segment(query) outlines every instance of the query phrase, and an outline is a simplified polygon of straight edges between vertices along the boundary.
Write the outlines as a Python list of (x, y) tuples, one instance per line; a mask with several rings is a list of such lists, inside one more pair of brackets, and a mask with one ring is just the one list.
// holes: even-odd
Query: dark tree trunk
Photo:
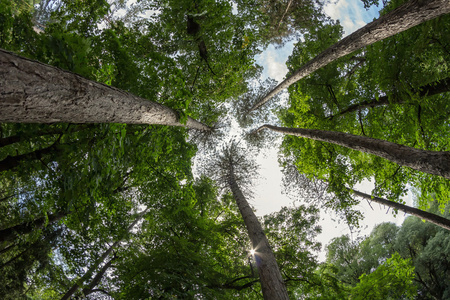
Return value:
[(450, 230), (450, 220), (438, 215), (409, 206), (392, 201), (357, 191), (352, 189), (347, 189), (355, 194), (355, 195), (371, 201), (397, 209), (409, 214), (420, 218), (441, 227), (445, 229)]
[(232, 191), (235, 200), (246, 225), (248, 233), (255, 251), (255, 258), (260, 278), (261, 286), (264, 299), (268, 300), (289, 299), (286, 287), (283, 280), (272, 250), (261, 226), (256, 216), (246, 200), (235, 179), (234, 171), (232, 163), (230, 163), (229, 185)]
[(185, 124), (180, 123), (179, 113), (165, 106), (133, 95), (121, 90), (89, 80), (70, 72), (21, 57), (0, 48), (0, 122), (47, 123), (61, 122), (72, 123), (116, 123), (139, 124), (157, 124), (184, 127), (208, 131), (209, 127), (189, 117)]
[[(8, 228), (0, 230), (0, 242), (9, 241), (14, 239), (21, 235), (27, 234), (37, 229), (41, 228), (45, 225), (47, 220), (45, 217), (41, 217), (30, 222), (25, 222), (15, 226)], [(65, 212), (59, 212), (59, 213), (48, 215), (48, 223), (52, 223), (60, 220), (68, 214)]]
[(60, 128), (56, 129), (52, 129), (45, 131), (41, 131), (37, 132), (31, 136), (29, 135), (17, 135), (0, 138), (0, 148), (3, 147), (16, 143), (24, 141), (27, 141), (35, 137), (39, 137), (47, 135), (51, 135), (69, 133), (78, 132), (88, 128), (89, 125), (78, 125), (72, 130), (66, 131), (68, 130)]
[(293, 75), (286, 79), (251, 108), (250, 112), (261, 106), (284, 89), (296, 82), (339, 58), (344, 56), (364, 47), (406, 30), (422, 23), (450, 12), (450, 1), (446, 0), (411, 0), (396, 9), (363, 27), (327, 49), (296, 71)]
[(450, 152), (446, 151), (439, 152), (435, 151), (422, 150), (382, 140), (339, 132), (310, 129), (294, 128), (287, 128), (268, 125), (262, 125), (257, 131), (267, 128), (280, 133), (331, 143), (355, 150), (372, 154), (386, 159), (396, 163), (402, 166), (406, 166), (416, 170), (450, 179)]
[[(341, 116), (345, 114), (364, 109), (373, 107), (389, 105), (390, 103), (388, 96), (382, 96), (377, 99), (373, 99), (365, 101), (352, 105), (351, 105), (334, 115), (326, 117), (331, 120), (332, 119)], [(421, 97), (434, 95), (450, 91), (450, 78), (446, 78), (440, 81), (428, 84), (419, 88), (419, 91), (414, 91)], [(402, 99), (397, 100), (392, 103), (402, 104), (406, 102)]]
[(53, 152), (57, 152), (58, 150), (58, 144), (54, 144), (45, 148), (36, 150), (31, 152), (15, 156), (9, 156), (9, 155), (4, 159), (0, 161), (0, 172), (11, 170), (19, 166), (21, 162), (26, 161), (34, 160), (38, 160), (42, 158), (43, 156)]

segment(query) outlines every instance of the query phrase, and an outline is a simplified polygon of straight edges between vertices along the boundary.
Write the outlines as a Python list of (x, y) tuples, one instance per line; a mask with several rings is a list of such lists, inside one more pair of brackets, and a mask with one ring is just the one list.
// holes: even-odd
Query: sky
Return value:
[[(262, 216), (277, 211), (282, 207), (294, 205), (292, 200), (282, 193), (282, 174), (277, 159), (277, 146), (260, 155), (257, 160), (260, 166), (260, 174), (262, 178), (257, 182), (254, 188), (255, 193), (253, 199), (249, 201), (254, 207), (257, 215)], [(375, 203), (370, 206), (365, 200), (356, 208), (361, 211), (366, 218), (360, 222), (361, 228), (351, 230), (344, 222), (338, 223), (338, 218), (333, 212), (321, 210), (320, 224), (323, 232), (317, 237), (324, 247), (332, 238), (347, 234), (353, 239), (369, 234), (375, 225), (385, 222), (393, 222), (400, 226), (406, 216), (401, 212), (395, 218), (390, 210)], [(339, 0), (328, 3), (325, 7), (325, 13), (335, 20), (339, 20), (344, 29), (345, 36), (360, 28), (379, 16), (377, 7), (373, 7), (367, 11), (360, 0)], [(264, 67), (262, 78), (271, 77), (280, 82), (284, 79), (287, 69), (285, 63), (293, 48), (296, 41), (288, 42), (282, 49), (277, 49), (273, 46), (269, 46), (266, 50), (257, 57), (257, 62)], [(355, 188), (363, 192), (370, 193), (373, 187), (369, 181)], [(412, 198), (409, 193), (405, 199), (408, 205), (412, 205)], [(317, 255), (322, 262), (325, 258), (325, 252), (323, 251)]]

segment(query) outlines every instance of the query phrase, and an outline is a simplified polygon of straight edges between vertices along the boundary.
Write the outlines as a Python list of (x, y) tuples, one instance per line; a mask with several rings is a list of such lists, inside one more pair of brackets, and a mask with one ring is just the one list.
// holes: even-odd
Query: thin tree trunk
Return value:
[[(345, 114), (364, 109), (369, 108), (380, 106), (389, 105), (390, 103), (388, 96), (383, 96), (376, 99), (372, 99), (355, 104), (351, 105), (334, 115), (331, 115), (326, 118), (331, 119), (339, 117)], [(419, 91), (414, 91), (421, 97), (434, 95), (450, 91), (450, 78), (445, 78), (445, 79), (435, 82), (428, 84), (419, 88)], [(406, 102), (402, 98), (396, 101), (392, 103), (402, 104)]]
[[(101, 263), (105, 261), (105, 260), (112, 252), (121, 242), (121, 240), (115, 242), (96, 260), (82, 277), (74, 283), (74, 285), (62, 296), (61, 300), (68, 300), (80, 287), (86, 281), (91, 278), (92, 275)], [(133, 223), (128, 227), (126, 232), (129, 232), (139, 221), (147, 212), (147, 210), (140, 213)]]
[(337, 59), (364, 47), (406, 30), (422, 23), (450, 12), (450, 1), (446, 0), (411, 0), (387, 14), (368, 24), (327, 49), (296, 71), (293, 75), (286, 79), (271, 91), (261, 100), (252, 106), (250, 112), (261, 106), (284, 89), (296, 82)]
[(246, 200), (242, 192), (236, 182), (232, 162), (230, 162), (229, 184), (236, 202), (246, 225), (248, 233), (252, 243), (252, 246), (255, 251), (255, 258), (260, 278), (261, 286), (264, 299), (268, 300), (289, 299), (288, 296), (286, 287), (284, 283), (274, 255), (262, 228), (256, 216)]
[(182, 124), (178, 113), (165, 106), (133, 95), (124, 91), (86, 79), (76, 74), (35, 61), (18, 56), (10, 52), (0, 49), (0, 122), (47, 123), (61, 122), (74, 123), (116, 123), (139, 124), (156, 124), (186, 127), (201, 130), (210, 131), (209, 127), (191, 118), (187, 119), (186, 124)]
[(108, 269), (111, 267), (112, 263), (115, 259), (114, 257), (104, 265), (101, 269), (92, 280), (87, 287), (83, 289), (83, 293), (86, 297), (89, 294), (94, 292), (93, 290), (98, 284)]
[(450, 179), (450, 151), (434, 151), (422, 150), (390, 142), (382, 140), (350, 134), (338, 132), (310, 129), (277, 127), (272, 125), (263, 125), (255, 131), (257, 132), (265, 128), (284, 134), (297, 136), (330, 143), (342, 146), (355, 150), (372, 154), (386, 159), (396, 163), (402, 166), (406, 166), (416, 170)]
[(378, 197), (374, 196), (351, 189), (347, 188), (350, 191), (357, 196), (384, 205), (397, 209), (409, 214), (420, 218), (441, 227), (445, 229), (450, 230), (450, 220), (438, 215), (409, 206), (392, 201)]
[(276, 29), (277, 32), (282, 22), (290, 7), (290, 4), (291, 6), (293, 0), (290, 0), (288, 3), (286, 8), (282, 16)]
[[(27, 234), (37, 229), (41, 228), (45, 225), (47, 221), (47, 217), (42, 217), (29, 222), (25, 222), (15, 226), (0, 230), (0, 242), (9, 241), (15, 239), (18, 235), (22, 235)], [(48, 215), (48, 223), (52, 223), (60, 220), (68, 214), (65, 212), (59, 212), (59, 213)]]

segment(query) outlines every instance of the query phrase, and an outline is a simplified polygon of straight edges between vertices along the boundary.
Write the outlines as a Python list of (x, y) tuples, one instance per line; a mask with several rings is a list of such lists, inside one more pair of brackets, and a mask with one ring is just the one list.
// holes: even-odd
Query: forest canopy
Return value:
[[(94, 0), (17, 0), (0, 2), (0, 270), (0, 293), (4, 299), (231, 299), (445, 299), (450, 298), (449, 266), (450, 132), (449, 70), (450, 54), (450, 3), (446, 0), (362, 0), (364, 7), (379, 6), (380, 17), (346, 37), (340, 23), (324, 13), (325, 0)], [(259, 201), (252, 196), (259, 170), (254, 157), (276, 144), (276, 138), (282, 139), (279, 155), (286, 191), (295, 196), (296, 205), (257, 218), (251, 204)], [(363, 199), (411, 214), (400, 227), (385, 223), (376, 226), (369, 236), (355, 238), (344, 235), (323, 246), (318, 242), (320, 210), (335, 212), (353, 229), (365, 217), (356, 208)], [(256, 57), (271, 44), (278, 49), (295, 40), (293, 50), (286, 63), (289, 72), (282, 83), (260, 77), (264, 66)], [(416, 207), (407, 206), (403, 197), (413, 190)], [(355, 187), (364, 182), (372, 182), (373, 190), (361, 192)], [(322, 263), (316, 255), (326, 245), (327, 258)], [(239, 124), (240, 136), (230, 131), (230, 124)], [(285, 96), (273, 96), (285, 89)]]

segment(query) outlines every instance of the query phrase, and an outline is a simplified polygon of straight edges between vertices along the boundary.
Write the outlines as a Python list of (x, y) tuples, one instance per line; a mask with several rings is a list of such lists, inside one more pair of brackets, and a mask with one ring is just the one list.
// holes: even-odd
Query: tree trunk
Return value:
[[(0, 242), (9, 241), (15, 239), (18, 235), (22, 235), (27, 234), (35, 230), (43, 227), (46, 223), (47, 217), (42, 217), (29, 222), (25, 222), (15, 226), (8, 228), (0, 230)], [(59, 212), (59, 213), (48, 215), (48, 223), (52, 223), (60, 220), (68, 214), (65, 212)]]
[(296, 71), (293, 75), (286, 79), (270, 92), (261, 100), (252, 106), (250, 112), (261, 106), (284, 89), (296, 82), (337, 59), (376, 42), (406, 30), (422, 23), (450, 12), (450, 1), (446, 0), (411, 0), (387, 14), (368, 24), (327, 49)]
[(441, 227), (445, 229), (450, 230), (450, 220), (438, 215), (409, 206), (392, 201), (374, 196), (351, 189), (347, 189), (355, 194), (355, 195), (371, 201), (397, 209), (409, 214), (420, 218)]
[(210, 127), (188, 117), (186, 124), (182, 124), (177, 112), (165, 106), (133, 95), (121, 90), (89, 80), (70, 72), (21, 57), (0, 48), (0, 122), (47, 123), (61, 122), (74, 123), (116, 123), (139, 124), (157, 124), (184, 127), (208, 131)]
[[(351, 105), (334, 115), (331, 115), (326, 118), (331, 119), (338, 117), (348, 113), (374, 107), (388, 105), (390, 104), (389, 97), (387, 96), (382, 96), (377, 99), (372, 99), (355, 104)], [(419, 91), (414, 91), (421, 97), (434, 95), (450, 91), (450, 78), (446, 78), (438, 82), (434, 82), (426, 85), (419, 88)], [(401, 99), (399, 100), (392, 103), (402, 104), (406, 102)]]
[(38, 160), (42, 158), (43, 156), (53, 152), (58, 151), (58, 145), (59, 144), (55, 143), (54, 144), (45, 148), (36, 150), (31, 152), (19, 155), (13, 156), (9, 156), (9, 155), (4, 159), (0, 161), (0, 172), (11, 170), (19, 166), (22, 161)]
[(289, 299), (288, 296), (286, 287), (284, 283), (272, 250), (260, 224), (256, 216), (246, 200), (242, 192), (236, 182), (232, 163), (230, 163), (229, 185), (231, 189), (236, 202), (246, 225), (248, 233), (252, 243), (252, 246), (255, 251), (255, 258), (260, 278), (261, 286), (264, 299), (268, 300)]
[(111, 267), (112, 263), (115, 259), (116, 258), (112, 258), (109, 262), (105, 264), (92, 280), (87, 287), (83, 289), (83, 294), (86, 296), (91, 293), (93, 293), (93, 290), (98, 284), (108, 269), (109, 268)]
[(8, 137), (0, 138), (0, 148), (3, 147), (16, 143), (29, 140), (36, 137), (39, 137), (47, 135), (51, 135), (68, 133), (72, 133), (81, 131), (87, 129), (89, 125), (77, 125), (74, 129), (69, 131), (66, 129), (59, 128), (55, 129), (51, 129), (47, 131), (39, 131), (34, 134), (31, 136), (26, 134), (9, 136)]
[(372, 154), (386, 159), (396, 163), (402, 166), (406, 166), (416, 170), (450, 179), (450, 152), (446, 151), (434, 151), (422, 150), (390, 142), (382, 140), (338, 132), (311, 129), (293, 128), (287, 128), (268, 125), (263, 125), (255, 131), (257, 132), (265, 128), (288, 135), (292, 135), (330, 143), (349, 148), (355, 150)]
[[(99, 266), (112, 252), (121, 242), (121, 240), (115, 242), (97, 259), (80, 279), (76, 281), (72, 287), (62, 296), (61, 300), (68, 300), (80, 287), (86, 281), (91, 278), (92, 275)], [(128, 227), (126, 232), (129, 232), (139, 221), (147, 212), (147, 210), (140, 213), (133, 223)]]

